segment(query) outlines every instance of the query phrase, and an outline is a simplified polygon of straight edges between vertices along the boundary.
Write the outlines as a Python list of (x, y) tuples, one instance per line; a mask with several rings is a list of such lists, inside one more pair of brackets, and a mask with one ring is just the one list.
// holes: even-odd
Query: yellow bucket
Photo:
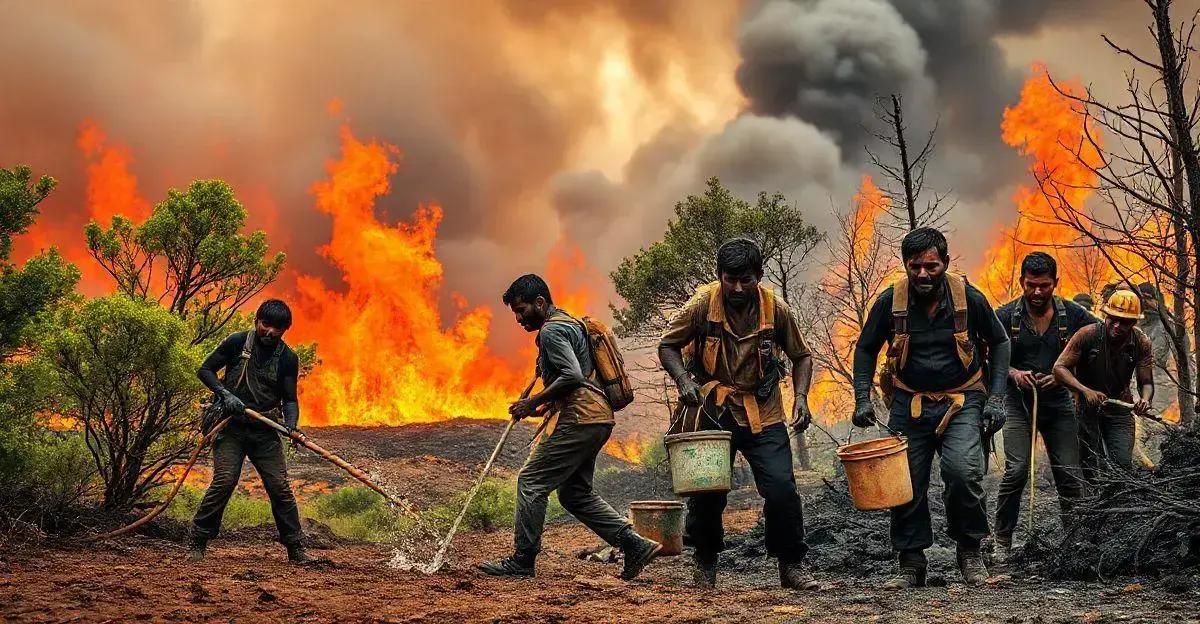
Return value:
[(845, 469), (851, 497), (856, 508), (863, 511), (893, 508), (911, 502), (913, 498), (912, 484), (908, 466), (907, 454), (908, 442), (904, 437), (889, 437), (864, 441), (839, 447), (836, 452)]

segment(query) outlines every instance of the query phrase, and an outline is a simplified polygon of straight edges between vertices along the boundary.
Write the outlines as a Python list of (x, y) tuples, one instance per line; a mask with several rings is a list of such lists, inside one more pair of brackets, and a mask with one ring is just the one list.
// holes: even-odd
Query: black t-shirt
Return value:
[[(1072, 301), (1060, 299), (1064, 308), (1066, 327), (1066, 336), (1060, 335), (1059, 321), (1057, 312), (1053, 313), (1051, 322), (1045, 333), (1039, 335), (1033, 327), (1023, 304), (1023, 298), (1019, 298), (997, 309), (997, 316), (1002, 326), (1011, 332), (1014, 314), (1021, 314), (1019, 331), (1012, 342), (1011, 361), (1010, 368), (1047, 374), (1051, 374), (1054, 364), (1066, 343), (1078, 330), (1091, 324), (1099, 322), (1090, 312)], [(1010, 390), (1014, 386), (1010, 380)]]
[[(982, 364), (983, 352), (980, 345), (993, 346), (1007, 341), (1007, 334), (984, 295), (972, 285), (967, 284), (967, 323), (974, 350), (974, 358), (971, 368), (964, 368), (959, 357), (954, 336), (954, 309), (949, 287), (942, 285), (938, 307), (930, 318), (916, 296), (910, 296), (908, 320), (909, 344), (907, 362), (898, 375), (905, 384), (917, 391), (936, 392), (956, 388), (966, 382)], [(885, 342), (889, 342), (894, 336), (892, 312), (893, 287), (889, 287), (878, 297), (869, 314), (859, 339), (859, 347), (870, 353), (878, 353)]]
[(274, 349), (267, 350), (255, 342), (249, 364), (254, 368), (248, 374), (258, 371), (262, 374), (257, 379), (264, 380), (263, 374), (274, 378), (265, 396), (255, 397), (246, 382), (234, 387), (241, 370), (240, 358), (248, 333), (244, 331), (233, 334), (224, 340), (204, 361), (201, 367), (216, 374), (224, 368), (223, 384), (229, 389), (250, 408), (260, 412), (280, 407), (280, 403), (297, 402), (296, 385), (299, 369), (299, 362), (296, 354), (286, 343), (282, 343), (277, 370), (272, 374), (268, 374), (270, 358), (274, 356)]

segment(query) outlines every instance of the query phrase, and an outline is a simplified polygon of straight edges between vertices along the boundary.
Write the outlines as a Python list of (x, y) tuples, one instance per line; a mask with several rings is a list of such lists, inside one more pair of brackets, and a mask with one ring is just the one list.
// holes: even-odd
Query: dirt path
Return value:
[[(615, 578), (619, 566), (579, 560), (574, 553), (599, 541), (576, 522), (550, 527), (535, 581), (496, 580), (476, 573), (471, 565), (482, 558), (505, 555), (512, 538), (505, 532), (462, 535), (452, 567), (434, 576), (395, 571), (384, 565), (391, 555), (387, 547), (355, 544), (314, 552), (332, 559), (331, 566), (303, 567), (287, 564), (281, 546), (263, 541), (214, 542), (204, 563), (185, 564), (180, 544), (137, 537), (104, 547), (0, 550), (0, 613), (11, 622), (237, 621), (252, 622), (696, 622), (715, 620), (741, 622), (1200, 622), (1200, 601), (1195, 594), (1175, 595), (1137, 584), (1093, 584), (1007, 581), (981, 589), (967, 589), (951, 577), (949, 586), (896, 594), (874, 589), (877, 582), (822, 578), (830, 587), (817, 593), (778, 590), (775, 569), (757, 570), (750, 574), (723, 574), (719, 590), (706, 593), (686, 586), (691, 576), (684, 557), (658, 560), (639, 580), (627, 584)], [(744, 530), (754, 522), (756, 511), (731, 512), (731, 529)]]

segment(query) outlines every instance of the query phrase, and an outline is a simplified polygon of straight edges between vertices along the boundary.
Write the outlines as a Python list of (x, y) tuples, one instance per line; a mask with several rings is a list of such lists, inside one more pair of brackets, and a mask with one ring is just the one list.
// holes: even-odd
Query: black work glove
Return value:
[(791, 427), (792, 431), (797, 434), (801, 433), (807, 429), (812, 421), (812, 415), (808, 405), (808, 398), (806, 394), (797, 394), (795, 396)]
[(862, 402), (857, 402), (852, 419), (852, 423), (856, 426), (862, 428), (869, 427), (877, 422), (874, 408), (869, 400)]
[(245, 411), (246, 407), (243, 401), (227, 389), (222, 388), (220, 395), (222, 404), (225, 414), (236, 417), (245, 417)]
[(701, 404), (700, 386), (696, 382), (688, 373), (680, 376), (676, 381), (679, 392), (681, 402), (687, 405), (695, 407)]
[(983, 432), (985, 436), (990, 436), (1000, 431), (1005, 423), (1006, 417), (1006, 412), (1004, 406), (1004, 395), (996, 394), (989, 396), (983, 408), (982, 415), (982, 422)]

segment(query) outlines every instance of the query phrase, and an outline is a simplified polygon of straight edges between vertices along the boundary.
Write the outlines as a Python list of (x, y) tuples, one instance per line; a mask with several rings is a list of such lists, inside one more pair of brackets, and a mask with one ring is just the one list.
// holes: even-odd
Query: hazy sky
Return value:
[[(1013, 103), (1031, 62), (1044, 61), (1055, 76), (1093, 83), (1103, 93), (1118, 94), (1125, 66), (1098, 39), (1103, 31), (1138, 49), (1147, 48), (1147, 9), (1136, 0), (780, 0), (747, 3), (617, 0), (550, 2), (519, 0), (424, 2), (365, 1), (148, 1), (137, 2), (6, 2), (1, 33), (0, 164), (25, 163), (62, 181), (44, 212), (53, 244), (79, 245), (84, 215), (85, 160), (75, 144), (80, 123), (89, 118), (107, 133), (109, 143), (127, 146), (140, 194), (152, 203), (196, 177), (227, 178), (295, 270), (329, 276), (332, 271), (315, 250), (329, 239), (329, 218), (316, 212), (309, 187), (324, 176), (323, 162), (338, 155), (338, 126), (346, 121), (358, 136), (392, 142), (403, 154), (390, 196), (377, 207), (386, 220), (406, 219), (419, 202), (438, 202), (447, 213), (438, 242), (448, 286), (475, 302), (494, 303), (513, 275), (544, 268), (547, 251), (564, 235), (576, 241), (600, 274), (660, 233), (674, 203), (714, 174), (748, 198), (758, 191), (783, 191), (823, 227), (854, 191), (863, 167), (870, 104), (877, 93), (903, 91), (915, 131), (940, 119), (939, 150), (932, 165), (930, 184), (959, 196), (955, 244), (970, 264), (998, 225), (1013, 219), (1012, 190), (1027, 178), (1022, 159), (998, 138), (1002, 110)], [(1177, 21), (1199, 8), (1200, 0), (1176, 3)], [(340, 99), (341, 111), (331, 115), (328, 102)]]

